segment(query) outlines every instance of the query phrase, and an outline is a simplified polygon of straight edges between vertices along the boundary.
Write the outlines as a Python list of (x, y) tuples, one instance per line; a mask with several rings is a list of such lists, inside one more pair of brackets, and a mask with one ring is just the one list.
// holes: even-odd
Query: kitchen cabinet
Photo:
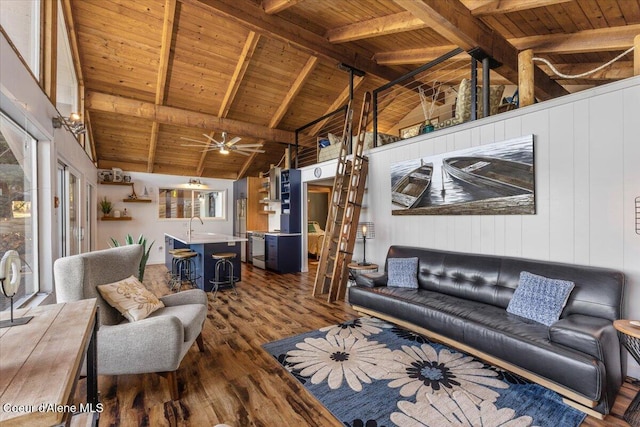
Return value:
[(295, 169), (289, 169), (281, 171), (280, 185), (281, 189), (280, 193), (281, 201), (280, 230), (284, 233), (301, 233), (301, 174), (299, 170)]
[(287, 235), (265, 234), (265, 252), (266, 268), (281, 273), (299, 272), (301, 268), (300, 250), (301, 240), (301, 235)]

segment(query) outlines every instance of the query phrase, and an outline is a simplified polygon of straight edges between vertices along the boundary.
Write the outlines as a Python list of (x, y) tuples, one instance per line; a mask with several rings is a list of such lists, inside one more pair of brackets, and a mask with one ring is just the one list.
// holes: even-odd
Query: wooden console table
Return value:
[[(27, 324), (0, 329), (0, 425), (5, 426), (45, 426), (67, 424), (75, 413), (91, 414), (92, 423), (96, 425), (100, 406), (98, 400), (96, 358), (97, 307), (95, 298), (74, 302), (16, 310), (13, 317), (34, 316)], [(75, 406), (72, 400), (86, 354), (87, 368), (87, 403)], [(9, 319), (9, 312), (1, 312), (0, 319)]]

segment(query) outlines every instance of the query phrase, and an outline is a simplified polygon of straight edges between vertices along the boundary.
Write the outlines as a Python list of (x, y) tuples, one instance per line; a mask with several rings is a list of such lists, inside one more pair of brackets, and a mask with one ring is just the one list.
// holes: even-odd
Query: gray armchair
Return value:
[(142, 245), (128, 245), (110, 249), (97, 251), (61, 258), (55, 261), (54, 266), (55, 289), (58, 303), (91, 298), (96, 298), (99, 309), (100, 327), (98, 333), (98, 375), (111, 375), (157, 373), (166, 377), (169, 381), (171, 398), (175, 400), (179, 399), (176, 372), (184, 356), (195, 341), (201, 351), (205, 351), (201, 333), (207, 311), (207, 298), (204, 291), (196, 289), (160, 297), (165, 307), (153, 312), (148, 318), (135, 322), (129, 322), (101, 297), (97, 289), (98, 285), (112, 283), (138, 274), (138, 269), (143, 250)]

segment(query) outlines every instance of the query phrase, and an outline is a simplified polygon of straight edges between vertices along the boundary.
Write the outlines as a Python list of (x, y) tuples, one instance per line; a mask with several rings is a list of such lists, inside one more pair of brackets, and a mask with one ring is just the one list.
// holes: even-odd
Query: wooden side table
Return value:
[[(97, 307), (95, 298), (73, 302), (16, 310), (15, 317), (34, 316), (28, 324), (0, 329), (0, 346), (2, 353), (0, 360), (0, 403), (0, 424), (4, 426), (47, 426), (67, 423), (74, 414), (90, 415), (95, 426), (101, 406), (98, 401), (97, 380)], [(87, 403), (75, 406), (73, 400), (76, 385), (85, 359), (87, 366)], [(2, 312), (0, 319), (8, 318), (10, 313)]]
[[(640, 326), (636, 326), (632, 325), (630, 320), (614, 320), (614, 327), (621, 333), (619, 333), (622, 343), (639, 365), (640, 363)], [(631, 426), (640, 427), (640, 391), (638, 393), (627, 409), (623, 417)]]

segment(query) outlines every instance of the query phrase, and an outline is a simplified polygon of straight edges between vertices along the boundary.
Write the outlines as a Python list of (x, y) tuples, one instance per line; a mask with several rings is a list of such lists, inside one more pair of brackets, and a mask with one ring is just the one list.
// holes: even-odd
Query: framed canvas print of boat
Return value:
[(532, 134), (514, 139), (397, 163), (391, 166), (392, 215), (482, 215), (535, 214), (534, 138)]

